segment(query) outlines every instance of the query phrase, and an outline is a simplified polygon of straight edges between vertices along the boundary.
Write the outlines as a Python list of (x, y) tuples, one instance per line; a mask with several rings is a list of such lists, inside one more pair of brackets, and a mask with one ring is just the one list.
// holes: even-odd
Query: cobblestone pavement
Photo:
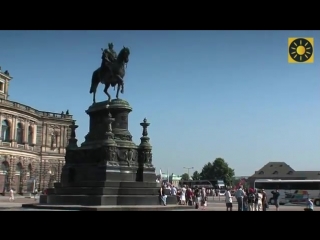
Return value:
[[(76, 211), (74, 210), (64, 210), (42, 209), (32, 209), (22, 208), (21, 205), (25, 203), (34, 203), (38, 201), (33, 199), (22, 197), (17, 197), (14, 202), (9, 202), (9, 201), (7, 196), (3, 197), (1, 195), (0, 200), (0, 211)], [(226, 211), (226, 209), (224, 201), (224, 197), (217, 198), (213, 199), (211, 196), (209, 199), (208, 205), (205, 210), (197, 209), (193, 208), (195, 207), (190, 207), (190, 209), (185, 209), (171, 210), (174, 211)], [(303, 211), (305, 206), (280, 206), (280, 211)], [(275, 207), (271, 205), (268, 211), (275, 211)], [(233, 210), (237, 212), (237, 205), (236, 203), (232, 204), (234, 205)], [(316, 207), (315, 206), (314, 211), (320, 211), (320, 207)]]
[[(31, 198), (19, 197), (20, 198), (15, 198), (15, 200), (11, 203), (18, 203), (22, 204), (27, 203), (33, 203), (38, 202), (38, 199), (34, 200), (36, 199)], [(3, 203), (10, 203), (9, 201), (9, 197), (5, 196), (6, 197), (1, 196), (0, 199), (0, 204)]]
[[(224, 202), (223, 201), (219, 201), (210, 199), (209, 198), (208, 205), (205, 209), (205, 210), (200, 209), (196, 209), (193, 207), (189, 209), (185, 210), (172, 210), (175, 211), (226, 211), (226, 207)], [(305, 206), (301, 205), (290, 205), (292, 206), (286, 205), (288, 206), (281, 206), (279, 207), (279, 211), (304, 211)], [(271, 205), (267, 211), (276, 211), (276, 207)], [(233, 211), (237, 211), (237, 203), (233, 203)], [(314, 207), (314, 211), (320, 211), (320, 207)]]
[(76, 211), (74, 210), (56, 210), (50, 209), (52, 210), (48, 209), (33, 209), (23, 208), (19, 207), (21, 208), (12, 208), (4, 209), (0, 209), (0, 211)]

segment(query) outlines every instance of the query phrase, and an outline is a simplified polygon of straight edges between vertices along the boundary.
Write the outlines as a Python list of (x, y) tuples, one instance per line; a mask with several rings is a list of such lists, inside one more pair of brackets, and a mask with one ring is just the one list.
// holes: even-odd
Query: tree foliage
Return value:
[(199, 172), (197, 171), (195, 171), (192, 176), (192, 178), (191, 176), (192, 180), (201, 180), (201, 176)]
[(226, 183), (225, 184), (230, 186), (232, 183), (234, 175), (234, 169), (231, 169), (225, 161), (224, 159), (220, 158), (216, 158), (212, 163), (208, 162), (210, 163), (205, 164), (200, 174), (201, 178), (201, 180), (222, 180)]
[(185, 173), (181, 175), (181, 181), (188, 181), (190, 179), (188, 173)]

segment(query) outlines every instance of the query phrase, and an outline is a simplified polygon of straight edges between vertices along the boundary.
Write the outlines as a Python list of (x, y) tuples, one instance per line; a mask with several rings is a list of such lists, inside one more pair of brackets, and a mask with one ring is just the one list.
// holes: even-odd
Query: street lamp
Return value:
[(190, 169), (194, 169), (194, 167), (184, 167), (182, 168), (187, 169), (188, 173), (188, 179), (189, 177), (188, 181), (190, 178)]

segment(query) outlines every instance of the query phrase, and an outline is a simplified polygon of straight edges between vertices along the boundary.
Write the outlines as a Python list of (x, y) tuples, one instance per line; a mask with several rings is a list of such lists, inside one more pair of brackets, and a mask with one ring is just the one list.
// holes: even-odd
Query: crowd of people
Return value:
[[(260, 189), (253, 189), (251, 188), (247, 189), (243, 189), (241, 185), (238, 190), (235, 193), (235, 197), (237, 201), (238, 207), (238, 211), (266, 211), (269, 206), (268, 207), (268, 202), (267, 195), (264, 189), (258, 190)], [(276, 211), (280, 210), (279, 209), (279, 194), (278, 190), (276, 190), (272, 192), (274, 201), (275, 201)]]
[(185, 185), (178, 189), (174, 185), (166, 184), (162, 184), (162, 185), (159, 191), (161, 202), (165, 207), (166, 205), (166, 199), (168, 194), (172, 195), (177, 197), (177, 204), (184, 205), (194, 206), (197, 210), (198, 209), (200, 208), (204, 210), (207, 205), (207, 196), (210, 194), (209, 191), (204, 188), (196, 188), (192, 189), (188, 186)]
[[(168, 195), (176, 196), (177, 204), (193, 206), (197, 209), (205, 209), (207, 205), (208, 197), (216, 195), (215, 190), (202, 188), (195, 188), (193, 189), (185, 185), (180, 188), (175, 187), (174, 185), (163, 183), (159, 191), (159, 195), (162, 205), (166, 206), (166, 200)], [(269, 208), (267, 195), (264, 189), (257, 189), (249, 188), (245, 189), (241, 186), (233, 193), (230, 189), (226, 189), (225, 194), (226, 211), (233, 211), (233, 200), (235, 197), (238, 207), (237, 211), (265, 211)], [(275, 207), (276, 207), (276, 211), (279, 211), (279, 201), (280, 193), (277, 188), (276, 190), (271, 192)], [(313, 204), (311, 199), (308, 199), (306, 211), (313, 211)]]

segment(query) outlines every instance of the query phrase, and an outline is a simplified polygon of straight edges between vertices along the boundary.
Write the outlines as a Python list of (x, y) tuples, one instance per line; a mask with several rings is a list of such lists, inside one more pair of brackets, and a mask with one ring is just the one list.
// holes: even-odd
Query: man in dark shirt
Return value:
[(276, 190), (271, 192), (273, 194), (273, 198), (275, 203), (276, 211), (279, 211), (279, 198), (280, 194), (277, 188)]
[(200, 189), (198, 188), (196, 188), (194, 192), (195, 198), (195, 208), (198, 209), (199, 207), (201, 195), (200, 194)]

